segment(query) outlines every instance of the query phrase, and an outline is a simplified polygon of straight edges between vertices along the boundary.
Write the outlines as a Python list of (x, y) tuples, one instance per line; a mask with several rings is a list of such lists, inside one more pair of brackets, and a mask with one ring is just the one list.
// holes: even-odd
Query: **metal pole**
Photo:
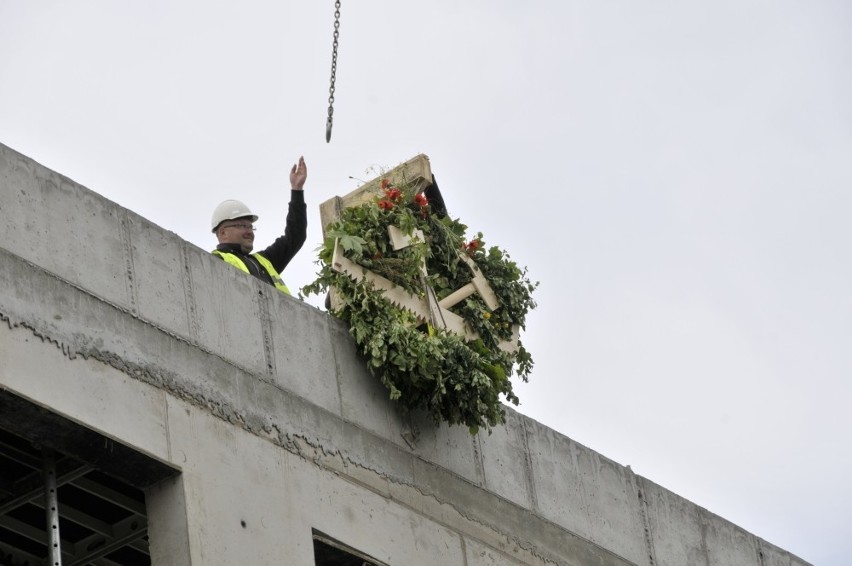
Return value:
[(57, 488), (55, 458), (53, 450), (46, 448), (42, 450), (43, 460), (43, 472), (45, 488), (45, 507), (47, 526), (48, 550), (49, 565), (53, 566), (61, 566), (61, 558)]

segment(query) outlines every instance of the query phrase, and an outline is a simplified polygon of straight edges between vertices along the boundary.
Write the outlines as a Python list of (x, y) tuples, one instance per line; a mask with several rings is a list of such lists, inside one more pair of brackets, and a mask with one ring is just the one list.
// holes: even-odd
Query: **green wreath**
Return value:
[[(423, 408), (437, 421), (466, 425), (471, 433), (503, 423), (505, 414), (500, 398), (517, 405), (520, 399), (513, 393), (511, 378), (515, 373), (526, 382), (533, 365), (532, 357), (517, 338), (517, 330), (524, 327), (527, 312), (536, 307), (531, 295), (539, 283), (532, 283), (505, 251), (493, 246), (487, 249), (480, 233), (468, 241), (465, 225), (447, 216), (434, 215), (425, 197), (406, 184), (395, 188), (386, 178), (381, 181), (382, 194), (358, 206), (343, 209), (339, 220), (328, 225), (317, 263), (321, 268), (315, 280), (301, 289), (304, 295), (323, 294), (333, 287), (337, 296), (332, 313), (349, 323), (351, 335), (373, 374), (378, 377), (405, 411)], [(389, 301), (386, 293), (365, 279), (359, 280), (332, 267), (336, 245), (346, 258), (422, 300), (425, 296), (424, 279), (439, 301), (471, 282), (474, 274), (462, 254), (472, 259), (491, 287), (500, 305), (492, 311), (478, 294), (471, 295), (451, 308), (453, 313), (460, 316), (477, 337), (472, 340), (435, 326)], [(395, 226), (404, 234), (421, 236), (414, 244), (395, 251), (388, 236), (388, 226)]]

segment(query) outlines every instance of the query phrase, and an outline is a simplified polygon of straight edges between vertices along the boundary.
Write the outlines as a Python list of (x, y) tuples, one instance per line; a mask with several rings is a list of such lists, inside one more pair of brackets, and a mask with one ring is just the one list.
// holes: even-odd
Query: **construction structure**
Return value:
[(244, 274), (187, 241), (0, 144), (0, 222), (5, 229), (0, 248), (0, 565), (46, 564), (261, 565), (330, 566), (356, 564), (406, 566), (643, 565), (801, 566), (806, 562), (509, 408), (506, 425), (472, 437), (463, 427), (436, 426), (419, 416), (403, 417), (357, 355), (344, 323)]

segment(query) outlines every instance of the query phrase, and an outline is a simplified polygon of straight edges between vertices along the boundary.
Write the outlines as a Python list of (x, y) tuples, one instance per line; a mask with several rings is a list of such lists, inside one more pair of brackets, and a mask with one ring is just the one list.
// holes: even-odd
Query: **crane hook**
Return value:
[(329, 100), (328, 115), (326, 125), (326, 142), (330, 143), (333, 121), (333, 107), (337, 64), (338, 42), (339, 36), (340, 0), (335, 1), (333, 44), (331, 70), (329, 94)]

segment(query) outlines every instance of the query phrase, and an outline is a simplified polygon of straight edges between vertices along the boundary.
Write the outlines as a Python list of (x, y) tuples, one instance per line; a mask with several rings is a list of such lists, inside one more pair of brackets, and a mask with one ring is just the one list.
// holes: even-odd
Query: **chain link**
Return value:
[(329, 96), (329, 104), (326, 128), (326, 142), (330, 142), (333, 118), (333, 108), (335, 87), (337, 63), (338, 44), (339, 34), (340, 0), (335, 0), (335, 15), (333, 38), (333, 45), (331, 69)]

